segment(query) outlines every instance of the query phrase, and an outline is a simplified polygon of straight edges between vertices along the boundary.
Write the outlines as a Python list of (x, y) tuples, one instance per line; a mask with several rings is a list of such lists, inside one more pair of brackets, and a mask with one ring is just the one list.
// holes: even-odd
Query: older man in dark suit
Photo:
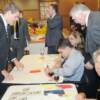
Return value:
[(95, 50), (100, 47), (100, 12), (98, 11), (94, 12), (89, 9), (86, 5), (82, 4), (78, 4), (74, 6), (73, 7), (70, 12), (70, 15), (72, 18), (76, 23), (80, 23), (82, 25), (86, 25), (87, 29), (86, 40), (86, 47), (85, 48), (86, 52), (92, 55)]
[[(93, 52), (99, 48), (100, 46), (100, 12), (98, 11), (94, 11), (96, 12), (91, 11), (86, 5), (82, 4), (76, 4), (78, 5), (74, 5), (71, 10), (70, 13), (70, 15), (72, 18), (76, 23), (80, 23), (82, 25), (86, 25), (87, 29), (86, 31), (86, 35), (85, 50), (86, 54), (88, 54), (92, 56)], [(93, 77), (94, 79), (97, 77), (93, 75), (94, 71), (95, 70), (93, 70), (92, 74), (90, 70), (87, 70), (87, 73), (91, 82), (91, 84), (95, 84), (95, 80), (93, 81), (92, 82)], [(89, 59), (85, 66), (87, 69), (93, 69), (93, 67), (90, 62), (90, 61)], [(90, 91), (89, 97), (93, 96), (95, 93), (92, 94), (92, 89), (95, 87), (91, 85), (91, 87), (89, 87), (89, 91)], [(87, 58), (89, 56), (86, 56), (86, 60)]]
[(59, 40), (63, 37), (62, 32), (63, 25), (62, 24), (62, 20), (61, 16), (58, 15), (58, 11), (57, 6), (56, 4), (51, 4), (48, 9), (48, 13), (47, 26), (46, 42), (45, 40), (46, 44), (46, 45), (48, 48), (48, 54), (53, 54), (57, 53), (57, 46), (59, 42)]

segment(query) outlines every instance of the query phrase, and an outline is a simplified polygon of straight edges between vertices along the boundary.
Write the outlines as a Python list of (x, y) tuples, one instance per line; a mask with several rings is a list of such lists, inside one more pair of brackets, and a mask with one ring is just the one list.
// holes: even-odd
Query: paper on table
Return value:
[[(66, 89), (66, 91), (65, 93), (65, 89), (61, 89), (64, 91), (65, 95), (59, 96), (59, 94), (58, 96), (59, 92), (62, 93), (62, 91), (59, 91), (61, 90), (57, 84), (47, 84), (47, 86), (51, 85), (52, 87), (53, 85), (56, 86), (52, 89), (49, 89), (45, 87), (40, 87), (40, 85), (21, 85), (11, 86), (9, 87), (1, 100), (27, 100), (25, 99), (30, 100), (75, 100), (75, 97), (77, 92), (76, 88), (72, 83), (73, 87), (73, 88)], [(48, 95), (43, 94), (46, 92), (44, 91), (51, 91), (51, 93), (46, 94)], [(58, 91), (58, 94), (56, 94), (57, 92), (56, 90), (60, 90)]]
[(40, 88), (52, 89), (56, 89), (56, 85), (45, 84), (43, 85), (39, 85)]

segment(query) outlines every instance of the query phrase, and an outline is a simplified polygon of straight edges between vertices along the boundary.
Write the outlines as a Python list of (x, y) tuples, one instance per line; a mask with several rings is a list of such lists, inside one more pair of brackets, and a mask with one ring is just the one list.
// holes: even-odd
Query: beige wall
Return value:
[(60, 13), (63, 17), (64, 27), (68, 27), (69, 29), (69, 12), (71, 8), (73, 5), (73, 3), (74, 5), (76, 1), (80, 2), (84, 2), (87, 6), (93, 10), (97, 10), (97, 4), (98, 6), (97, 1), (98, 0), (59, 0), (59, 9)]
[[(71, 8), (76, 1), (83, 2), (87, 5), (90, 7), (88, 8), (91, 8), (93, 10), (97, 10), (98, 6), (97, 1), (99, 0), (55, 0), (57, 1), (58, 1), (59, 9), (59, 11), (62, 17), (63, 17), (64, 27), (69, 27), (69, 12)], [(37, 1), (38, 7), (35, 9), (30, 9), (32, 8), (28, 9), (23, 9), (23, 14), (26, 19), (30, 18), (31, 17), (35, 20), (40, 20), (40, 15), (39, 6), (39, 2), (40, 0), (36, 0), (34, 1), (36, 2)], [(2, 9), (5, 5), (7, 3), (12, 0), (0, 0), (0, 9)], [(55, 1), (53, 0), (42, 0), (40, 1)], [(15, 0), (13, 1), (17, 1), (19, 0)], [(27, 6), (26, 8), (28, 8)]]

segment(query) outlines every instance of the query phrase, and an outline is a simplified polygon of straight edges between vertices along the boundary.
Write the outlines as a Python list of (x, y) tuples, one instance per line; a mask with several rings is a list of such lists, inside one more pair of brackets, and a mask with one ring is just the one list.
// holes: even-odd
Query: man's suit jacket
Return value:
[(96, 12), (91, 12), (88, 19), (87, 31), (86, 38), (86, 49), (85, 47), (86, 51), (86, 52), (90, 53), (92, 55), (95, 50), (99, 48), (100, 48), (100, 12), (98, 11)]
[(46, 46), (57, 46), (59, 42), (59, 40), (63, 37), (62, 32), (63, 24), (62, 23), (62, 19), (59, 15), (55, 15), (54, 18), (48, 18), (47, 21), (47, 28), (46, 39), (45, 43), (46, 41)]
[[(30, 40), (29, 34), (28, 31), (28, 26), (27, 21), (22, 18), (20, 18), (19, 21), (19, 23), (17, 31), (19, 35), (18, 38), (20, 39), (16, 40), (15, 41), (14, 36), (12, 36), (11, 42), (11, 46), (16, 47), (16, 46), (20, 48), (25, 48), (27, 45), (27, 41), (25, 40)], [(16, 43), (17, 41), (17, 45)]]
[[(8, 29), (9, 28), (7, 31), (6, 29), (3, 21), (0, 15), (0, 72), (5, 68), (9, 58), (10, 48), (11, 34), (10, 29), (8, 25)], [(13, 50), (11, 52), (12, 58), (16, 57), (15, 56), (15, 54)]]

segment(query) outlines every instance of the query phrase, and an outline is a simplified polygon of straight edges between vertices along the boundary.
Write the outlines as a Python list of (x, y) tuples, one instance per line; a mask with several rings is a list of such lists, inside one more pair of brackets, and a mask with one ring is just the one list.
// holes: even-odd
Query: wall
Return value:
[(98, 3), (97, 5), (97, 0), (59, 0), (59, 9), (60, 13), (63, 17), (64, 27), (70, 28), (69, 27), (69, 12), (72, 6), (77, 2), (81, 2), (86, 4), (87, 6), (93, 10), (97, 10), (98, 6), (97, 8)]
[[(60, 13), (63, 18), (64, 26), (65, 27), (69, 28), (69, 12), (71, 8), (73, 5), (74, 4), (76, 4), (74, 3), (78, 1), (79, 2), (83, 2), (93, 10), (97, 10), (98, 8), (98, 3), (97, 5), (98, 0), (58, 0), (59, 10)], [(36, 0), (34, 1), (36, 2), (37, 1), (38, 5), (37, 9), (24, 9), (23, 12), (24, 17), (27, 19), (31, 17), (35, 20), (40, 20), (40, 15), (39, 6), (39, 2), (40, 0)], [(19, 0), (0, 0), (0, 9), (2, 9), (4, 5), (11, 1), (15, 1), (15, 2)], [(40, 1), (55, 1), (53, 0), (42, 0)]]

